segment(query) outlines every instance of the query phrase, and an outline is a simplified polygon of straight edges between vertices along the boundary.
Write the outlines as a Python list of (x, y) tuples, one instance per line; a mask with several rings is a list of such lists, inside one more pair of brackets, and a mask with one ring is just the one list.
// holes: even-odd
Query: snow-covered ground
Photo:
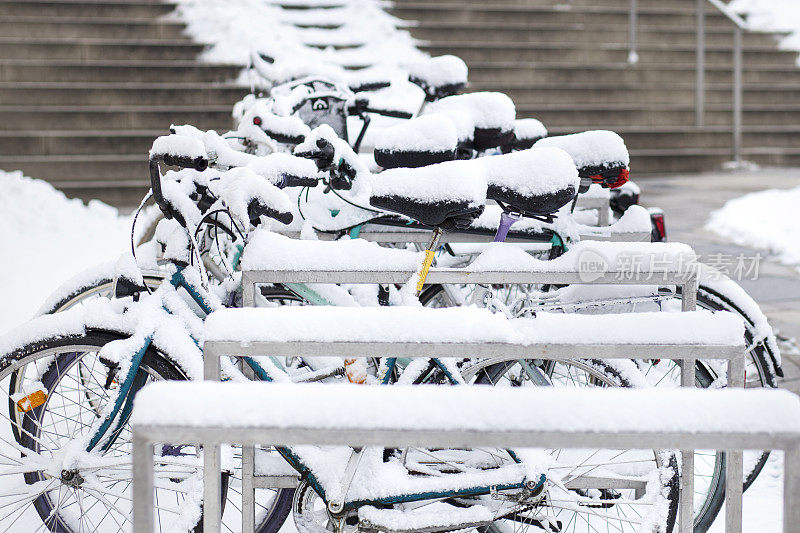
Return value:
[(730, 201), (721, 209), (712, 213), (706, 228), (740, 245), (767, 251), (775, 255), (778, 260), (786, 264), (800, 266), (800, 237), (798, 237), (795, 214), (800, 203), (800, 187), (787, 190), (767, 190), (749, 194)]
[(114, 260), (129, 247), (130, 218), (120, 216), (116, 209), (98, 201), (90, 201), (87, 205), (77, 199), (69, 199), (44, 181), (24, 177), (21, 172), (0, 171), (0, 246), (3, 251), (0, 265), (0, 334), (30, 319), (44, 301), (60, 284), (88, 267)]

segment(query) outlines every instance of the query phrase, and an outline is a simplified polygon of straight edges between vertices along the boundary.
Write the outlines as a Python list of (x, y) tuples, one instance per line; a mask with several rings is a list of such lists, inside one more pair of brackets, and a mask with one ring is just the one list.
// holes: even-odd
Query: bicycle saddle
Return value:
[(485, 157), (477, 160), (483, 167), (488, 184), (487, 197), (509, 206), (520, 213), (528, 215), (547, 215), (553, 213), (574, 199), (580, 182), (577, 170), (570, 156), (563, 150), (556, 148), (531, 148), (503, 155)]
[(526, 119), (518, 119), (515, 121), (514, 136), (510, 143), (503, 146), (502, 149), (504, 153), (508, 153), (514, 151), (524, 150), (530, 148), (539, 140), (547, 136), (548, 132), (544, 125), (538, 119), (528, 118)]
[(375, 176), (370, 204), (375, 207), (407, 216), (428, 226), (434, 227), (438, 226), (446, 230), (465, 228), (482, 213), (485, 205), (487, 185), (480, 164), (477, 159), (469, 161), (452, 161), (416, 168), (402, 168), (387, 170)]
[(452, 120), (443, 114), (431, 114), (415, 118), (382, 131), (375, 144), (374, 155), (376, 163), (384, 169), (401, 168), (415, 168), (448, 161), (455, 159), (458, 142), (458, 136), (456, 128)]
[(500, 147), (508, 144), (513, 140), (515, 123), (515, 106), (507, 95), (495, 92), (477, 92), (447, 97), (432, 103), (426, 109), (426, 114), (435, 113), (442, 113), (448, 115), (452, 113), (461, 113), (470, 118), (473, 131), (473, 149), (480, 151)]
[(611, 131), (603, 130), (593, 130), (580, 133), (545, 138), (536, 142), (535, 147), (555, 147), (563, 149), (571, 156), (578, 170), (581, 181), (581, 186), (579, 192), (585, 192), (591, 183), (597, 183), (606, 188), (616, 188), (628, 181), (628, 170), (630, 159), (628, 151), (623, 139), (617, 134)]
[(465, 88), (467, 84), (468, 68), (464, 61), (454, 55), (444, 55), (414, 63), (408, 66), (409, 74), (409, 81), (419, 86), (425, 93), (427, 102), (431, 102), (456, 94)]

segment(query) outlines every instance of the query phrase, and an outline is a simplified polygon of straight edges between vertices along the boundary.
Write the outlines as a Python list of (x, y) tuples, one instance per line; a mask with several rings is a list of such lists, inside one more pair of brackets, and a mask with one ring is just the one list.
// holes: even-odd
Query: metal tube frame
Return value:
[[(165, 441), (203, 444), (205, 457), (204, 488), (204, 501), (210, 503), (204, 506), (204, 533), (217, 533), (220, 527), (219, 445), (236, 441), (251, 451), (256, 444), (272, 443), (289, 444), (302, 443), (368, 445), (379, 444), (400, 446), (403, 439), (417, 439), (413, 445), (447, 445), (447, 439), (430, 435), (410, 437), (405, 430), (346, 432), (283, 428), (272, 430), (266, 427), (230, 428), (134, 427), (134, 532), (139, 533), (151, 532), (153, 521), (152, 497), (153, 483), (152, 443)], [(612, 447), (638, 446), (671, 447), (691, 450), (705, 448), (727, 450), (726, 532), (741, 532), (742, 449), (786, 449), (785, 496), (785, 531), (789, 532), (800, 512), (800, 434), (786, 437), (740, 434), (734, 431), (708, 435), (701, 430), (694, 433), (677, 433), (663, 432), (644, 435), (624, 435), (617, 433), (593, 433), (577, 434), (564, 431), (558, 434), (515, 436), (513, 432), (469, 432), (471, 444), (478, 446), (491, 446), (501, 442), (505, 446), (552, 447), (584, 447), (590, 439), (593, 446)], [(286, 351), (298, 355), (353, 356), (352, 343), (283, 343)], [(716, 359), (728, 359), (729, 386), (744, 387), (744, 347), (717, 351)], [(220, 356), (232, 353), (231, 347), (237, 343), (206, 343), (204, 369), (206, 379), (219, 379)], [(454, 351), (464, 354), (460, 345), (427, 343), (422, 350), (419, 343), (395, 346), (405, 348), (404, 355), (415, 357), (431, 357)], [(471, 345), (475, 357), (487, 356), (510, 360), (518, 359), (521, 355), (508, 344), (486, 343)], [(693, 518), (693, 492), (684, 491), (684, 479), (694, 477), (681, 475), (680, 515)], [(255, 343), (248, 345), (238, 344), (237, 355), (252, 355), (258, 351), (275, 355), (271, 345)], [(253, 531), (254, 517), (249, 516), (253, 505), (245, 505), (243, 516), (243, 532)], [(641, 357), (643, 347), (631, 345), (628, 352), (617, 349), (616, 357)], [(373, 356), (388, 350), (397, 355), (390, 342), (383, 346), (364, 346)], [(667, 358), (688, 362), (697, 358), (691, 352), (681, 356), (674, 354)], [(693, 519), (681, 521), (680, 531), (693, 530)], [(536, 358), (564, 359), (547, 350)], [(457, 440), (460, 445), (465, 445), (463, 432), (458, 433)], [(688, 374), (682, 374), (682, 382), (689, 386)], [(253, 486), (251, 470), (243, 475), (250, 475), (249, 492)], [(320, 344), (319, 352), (309, 348), (315, 344)], [(254, 463), (249, 460), (243, 468), (250, 469)], [(689, 468), (684, 458), (683, 473)], [(563, 350), (576, 349), (574, 345)]]

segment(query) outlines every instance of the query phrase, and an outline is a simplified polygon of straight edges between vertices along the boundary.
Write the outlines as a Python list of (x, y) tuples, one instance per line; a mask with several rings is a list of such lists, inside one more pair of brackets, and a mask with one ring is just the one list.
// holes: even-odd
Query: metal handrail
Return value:
[[(733, 65), (733, 106), (732, 129), (732, 157), (737, 164), (742, 162), (742, 151), (743, 79), (742, 73), (743, 67), (742, 53), (743, 45), (743, 32), (749, 29), (747, 22), (741, 17), (730, 9), (720, 0), (697, 0), (696, 82), (695, 107), (695, 127), (703, 127), (705, 122), (705, 2), (709, 3), (719, 11), (730, 21), (734, 24)], [(629, 29), (629, 44), (628, 63), (635, 64), (639, 59), (637, 48), (638, 0), (630, 0)]]

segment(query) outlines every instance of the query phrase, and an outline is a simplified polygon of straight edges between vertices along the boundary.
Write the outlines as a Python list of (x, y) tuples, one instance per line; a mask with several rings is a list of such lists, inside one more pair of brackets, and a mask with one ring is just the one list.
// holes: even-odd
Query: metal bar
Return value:
[(791, 533), (796, 531), (797, 525), (800, 524), (800, 447), (795, 446), (785, 450), (784, 457), (784, 495), (783, 518), (783, 533)]
[(255, 296), (256, 288), (255, 284), (251, 283), (248, 277), (248, 272), (243, 270), (241, 279), (242, 289), (243, 307), (255, 307)]
[[(250, 533), (255, 531), (255, 486), (254, 482), (255, 466), (255, 447), (251, 445), (244, 445), (242, 449), (242, 533)], [(255, 380), (255, 373), (249, 365), (245, 364), (243, 370), (244, 375), (251, 380)]]
[(800, 434), (792, 429), (767, 434), (732, 431), (716, 431), (699, 428), (695, 431), (646, 430), (634, 431), (589, 431), (582, 429), (565, 429), (553, 430), (543, 429), (525, 430), (505, 429), (501, 431), (488, 429), (441, 429), (429, 430), (405, 427), (399, 428), (376, 427), (372, 428), (342, 427), (334, 431), (323, 427), (289, 427), (265, 422), (260, 426), (227, 424), (223, 426), (169, 426), (136, 425), (153, 441), (192, 443), (235, 443), (255, 445), (266, 443), (289, 446), (301, 444), (400, 447), (432, 447), (436, 446), (491, 447), (572, 448), (661, 449), (678, 449), (682, 448), (730, 450), (735, 449), (789, 449), (800, 445)]
[[(631, 276), (629, 272), (607, 271), (603, 273), (517, 270), (472, 271), (465, 269), (431, 268), (426, 279), (426, 283), (433, 284), (606, 284), (615, 285), (685, 285), (697, 277), (696, 271), (678, 271), (640, 272), (641, 275)], [(308, 270), (298, 271), (270, 270), (248, 271), (247, 285), (258, 284), (285, 283), (337, 283), (360, 284), (402, 284), (407, 282), (415, 272), (410, 270)], [(692, 290), (686, 289), (687, 294), (692, 294)]]
[(153, 452), (152, 443), (148, 437), (148, 433), (134, 427), (133, 432), (133, 527), (134, 533), (150, 533), (153, 528), (154, 515), (153, 510)]
[(222, 353), (216, 353), (214, 343), (205, 343), (203, 347), (204, 380), (220, 381), (220, 357)]
[(737, 163), (741, 163), (742, 159), (742, 110), (743, 106), (742, 83), (742, 48), (743, 32), (742, 28), (737, 25), (734, 31), (734, 70), (733, 74), (734, 78), (733, 89), (733, 121), (732, 128), (733, 138), (732, 142), (733, 154), (733, 160)]
[(250, 445), (242, 446), (242, 533), (250, 533), (255, 531), (255, 491), (254, 476), (255, 462), (254, 458), (255, 450), (254, 446)]
[(705, 0), (697, 0), (697, 9), (696, 62), (696, 83), (695, 108), (696, 126), (701, 128), (704, 124), (705, 102)]
[(732, 22), (738, 27), (742, 29), (747, 29), (747, 23), (739, 15), (732, 11), (729, 7), (719, 0), (706, 0), (710, 3), (716, 8)]
[(629, 45), (628, 64), (634, 64), (638, 63), (637, 41), (638, 11), (637, 0), (630, 0), (629, 25)]
[(237, 341), (206, 341), (205, 347), (211, 347), (216, 360), (222, 355), (241, 356), (259, 356), (267, 354), (277, 357), (394, 357), (416, 358), (435, 357), (439, 358), (456, 357), (491, 358), (498, 361), (524, 359), (570, 360), (590, 358), (605, 359), (668, 359), (675, 360), (718, 359), (729, 359), (740, 354), (743, 346), (729, 345), (676, 344), (581, 344), (567, 343), (561, 344), (543, 343), (527, 345), (497, 342), (477, 342), (429, 343), (421, 344), (417, 342), (376, 342), (367, 340), (346, 342), (330, 341), (298, 341), (282, 342), (254, 341), (244, 344)]
[[(694, 448), (683, 448), (681, 452), (682, 466), (680, 482), (679, 511), (680, 533), (693, 533), (694, 529)], [(696, 363), (696, 359), (685, 359), (681, 361), (681, 387), (695, 387), (696, 383), (695, 367)], [(686, 302), (686, 296), (694, 293), (690, 290), (684, 294), (684, 307)], [(685, 284), (684, 291), (688, 288)]]
[(203, 533), (220, 533), (221, 519), (221, 477), (220, 442), (205, 443), (203, 450), (204, 471), (203, 476)]
[[(389, 231), (373, 229), (365, 229), (360, 232), (358, 238), (365, 240), (382, 243), (428, 243), (431, 232), (422, 230), (407, 230)], [(602, 227), (584, 227), (580, 227), (579, 240), (612, 240), (616, 242), (645, 242), (650, 240), (650, 233), (642, 231), (615, 231), (612, 226)], [(492, 242), (494, 235), (451, 232), (446, 232), (439, 242), (452, 244), (463, 243), (475, 244)], [(526, 236), (522, 234), (512, 232), (507, 237), (505, 242), (521, 244), (533, 244), (538, 243), (549, 246), (549, 241), (545, 242), (535, 236)], [(317, 233), (319, 240), (327, 241), (337, 240), (339, 234)], [(300, 232), (283, 231), (276, 232), (294, 239), (299, 238)]]
[(726, 507), (725, 518), (725, 533), (742, 533), (742, 506), (743, 484), (743, 452), (740, 450), (732, 450), (727, 452), (726, 457), (726, 490), (725, 503)]

